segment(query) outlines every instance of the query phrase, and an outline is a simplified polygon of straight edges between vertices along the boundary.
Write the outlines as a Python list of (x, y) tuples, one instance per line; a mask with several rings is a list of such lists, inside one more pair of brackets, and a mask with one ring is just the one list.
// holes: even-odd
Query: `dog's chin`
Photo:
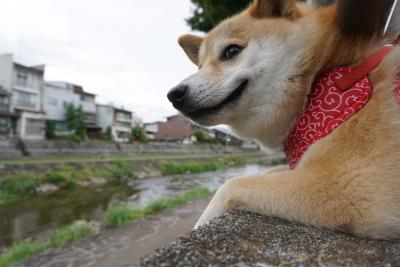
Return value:
[(221, 124), (229, 124), (229, 120), (232, 116), (238, 104), (241, 100), (246, 89), (247, 89), (249, 81), (244, 79), (237, 88), (220, 103), (214, 106), (200, 109), (187, 113), (182, 112), (183, 115), (198, 124), (206, 127), (215, 126)]

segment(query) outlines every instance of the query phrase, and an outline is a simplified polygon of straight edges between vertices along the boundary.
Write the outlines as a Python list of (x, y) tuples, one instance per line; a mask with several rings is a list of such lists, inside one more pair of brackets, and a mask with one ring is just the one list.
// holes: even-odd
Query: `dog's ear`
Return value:
[(344, 33), (356, 36), (374, 36), (382, 34), (389, 14), (395, 0), (337, 0), (337, 20), (341, 29)]
[(285, 17), (291, 19), (295, 19), (299, 17), (299, 12), (296, 6), (296, 0), (254, 0), (250, 7), (250, 14), (254, 17), (258, 18), (281, 17)]
[(189, 34), (181, 36), (178, 40), (178, 42), (185, 52), (189, 58), (194, 64), (199, 65), (199, 53), (201, 45), (204, 39), (205, 38), (198, 36)]

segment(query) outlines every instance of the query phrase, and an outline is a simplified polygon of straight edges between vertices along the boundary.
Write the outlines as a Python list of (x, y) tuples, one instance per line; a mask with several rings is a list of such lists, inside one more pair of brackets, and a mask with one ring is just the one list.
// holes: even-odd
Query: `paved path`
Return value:
[(208, 203), (209, 199), (202, 199), (187, 204), (178, 208), (165, 211), (157, 215), (151, 216), (137, 223), (121, 227), (115, 230), (109, 230), (105, 231), (100, 235), (80, 241), (58, 249), (53, 249), (43, 254), (16, 265), (18, 267), (105, 267), (122, 266), (136, 261), (157, 249), (171, 242), (191, 230), (196, 221)]

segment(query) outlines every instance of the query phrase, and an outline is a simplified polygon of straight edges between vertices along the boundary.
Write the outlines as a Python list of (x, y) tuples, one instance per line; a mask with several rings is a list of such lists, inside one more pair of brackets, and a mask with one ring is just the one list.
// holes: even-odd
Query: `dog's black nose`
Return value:
[(167, 96), (170, 102), (177, 108), (181, 107), (184, 104), (186, 96), (189, 90), (189, 87), (186, 85), (180, 85), (170, 90)]

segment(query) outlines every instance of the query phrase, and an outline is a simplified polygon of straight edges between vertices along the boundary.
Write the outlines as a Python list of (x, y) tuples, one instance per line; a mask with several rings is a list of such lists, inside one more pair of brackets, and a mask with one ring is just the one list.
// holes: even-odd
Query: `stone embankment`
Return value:
[(131, 154), (157, 154), (164, 153), (169, 154), (188, 153), (237, 153), (244, 150), (236, 147), (229, 147), (206, 145), (197, 146), (191, 145), (185, 145), (173, 143), (160, 143), (138, 144), (125, 144), (101, 141), (95, 141), (77, 142), (60, 140), (54, 141), (32, 141), (10, 140), (0, 140), (0, 158), (15, 158), (31, 156), (32, 157), (76, 156), (94, 156), (103, 155), (105, 156)]

